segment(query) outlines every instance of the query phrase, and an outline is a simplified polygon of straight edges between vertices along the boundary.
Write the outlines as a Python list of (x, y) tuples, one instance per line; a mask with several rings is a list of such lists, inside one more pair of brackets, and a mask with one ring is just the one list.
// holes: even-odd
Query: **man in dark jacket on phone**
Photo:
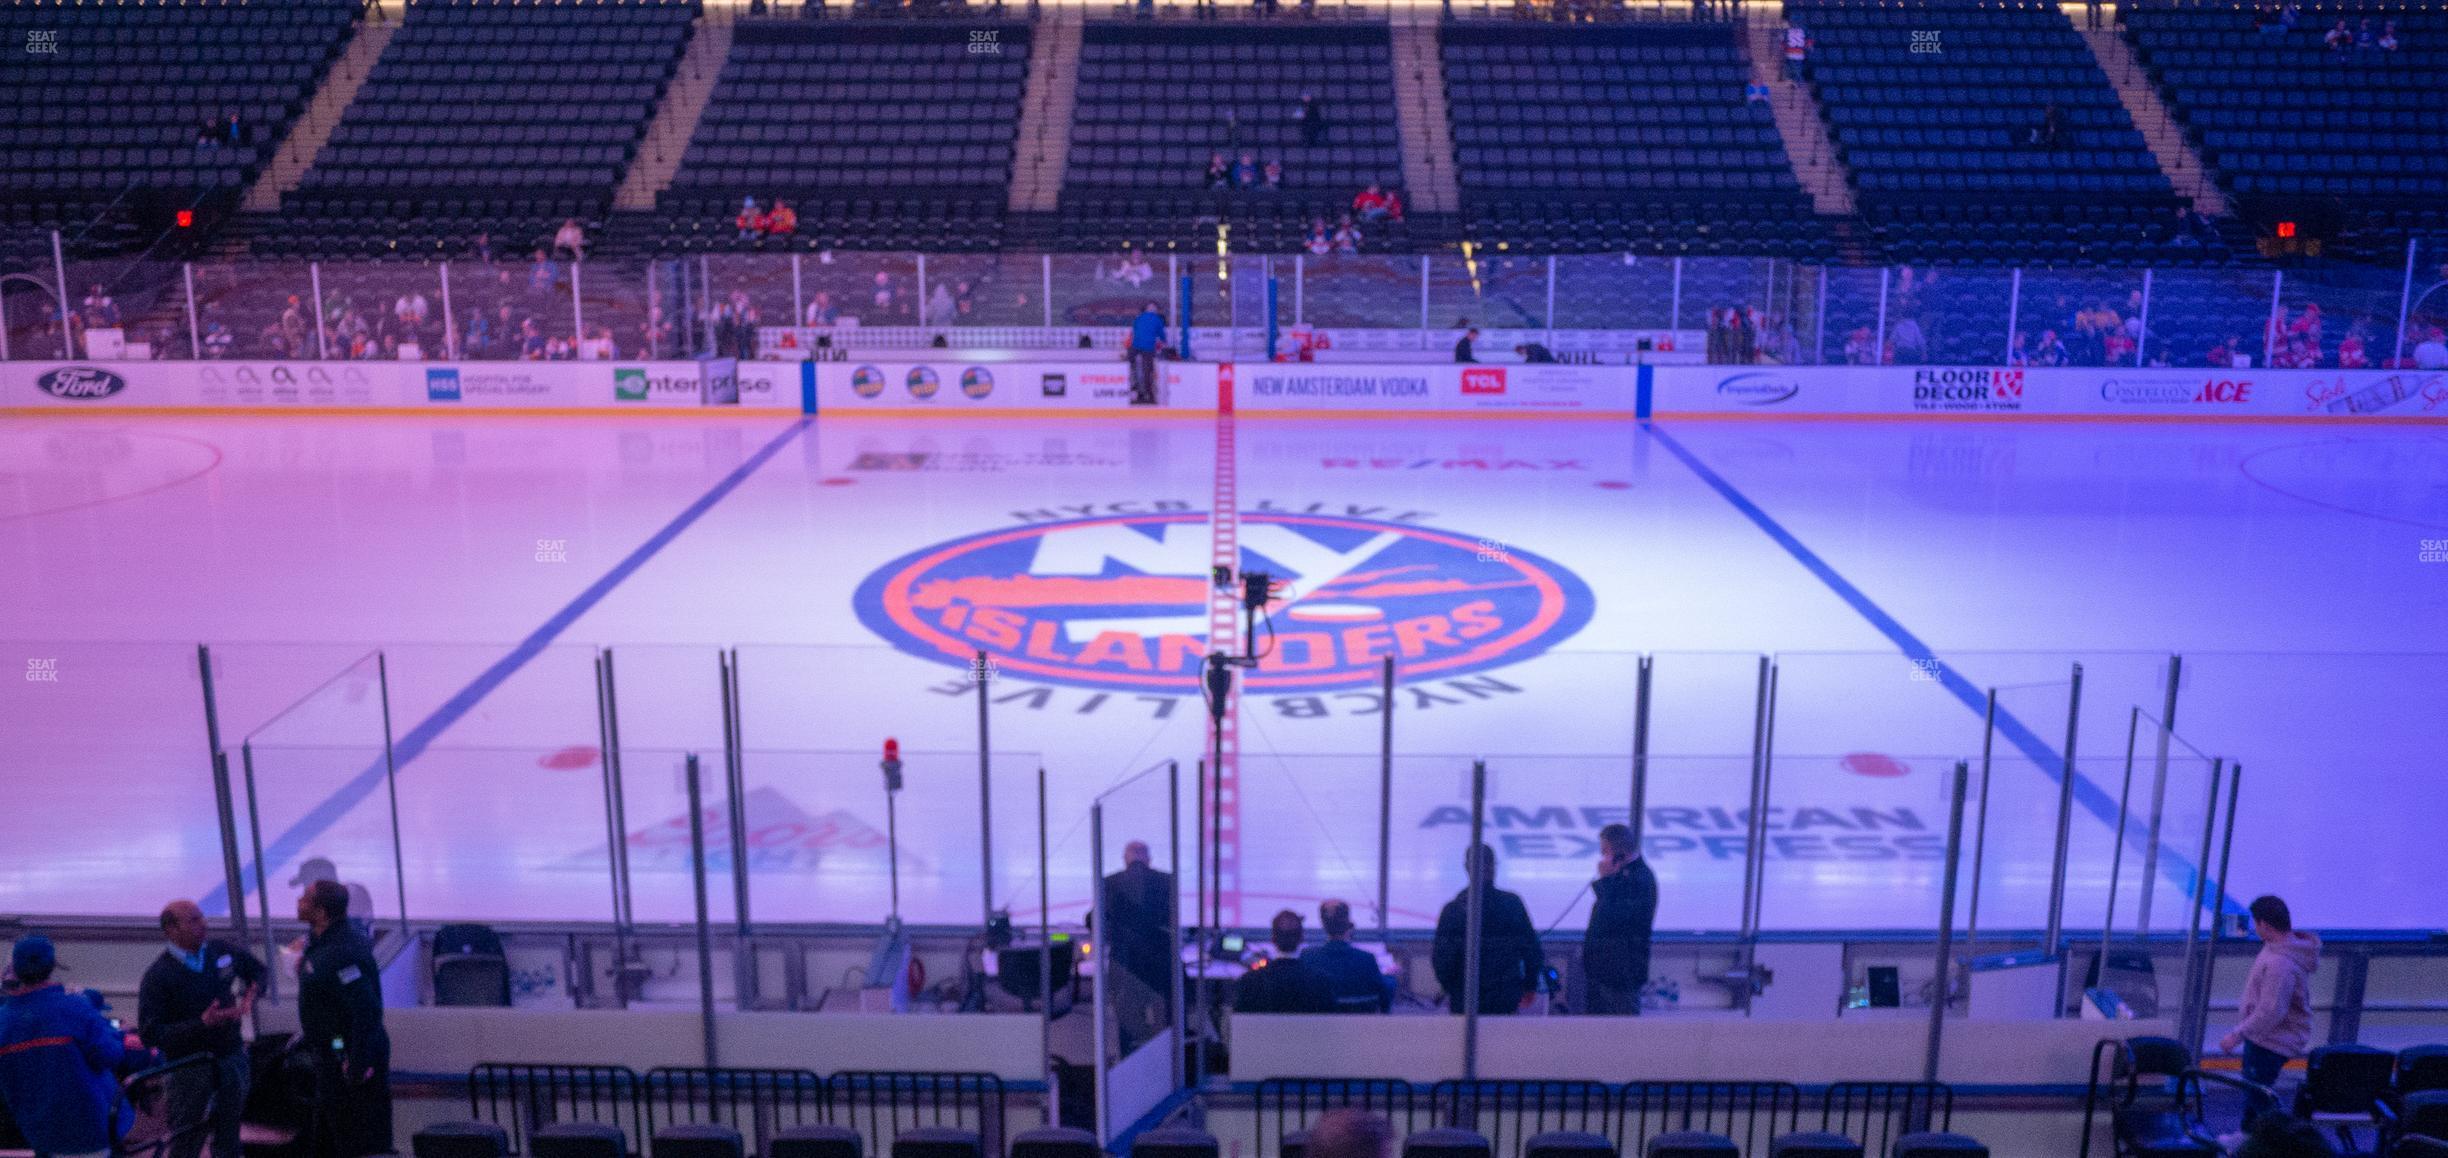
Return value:
[(393, 1150), (392, 1105), (388, 1082), (390, 1045), (383, 1022), (379, 969), (370, 940), (349, 921), (349, 891), (337, 881), (319, 880), (309, 885), (298, 901), (298, 916), (311, 930), (300, 968), (299, 1006), (300, 1039), (314, 1060), (312, 1153), (315, 1158), (354, 1158)]
[(1592, 886), (1594, 901), (1583, 949), (1583, 968), (1589, 992), (1583, 1003), (1583, 1012), (1594, 1015), (1638, 1016), (1642, 990), (1648, 981), (1652, 931), (1658, 899), (1657, 879), (1642, 857), (1628, 824), (1607, 824), (1599, 833), (1599, 876)]
[(203, 1107), (210, 1104), (210, 1130), (189, 1132), (172, 1145), (170, 1158), (193, 1158), (210, 1141), (212, 1158), (240, 1158), (240, 1121), (247, 1097), (250, 1072), (241, 1030), (266, 971), (262, 963), (242, 946), (208, 937), (209, 927), (199, 905), (182, 899), (163, 908), (159, 922), (169, 944), (142, 976), (138, 1006), (138, 1031), (145, 1042), (173, 1062), (198, 1055), (208, 1058), (210, 1064), (179, 1076), (172, 1088), (175, 1121), (203, 1120)]

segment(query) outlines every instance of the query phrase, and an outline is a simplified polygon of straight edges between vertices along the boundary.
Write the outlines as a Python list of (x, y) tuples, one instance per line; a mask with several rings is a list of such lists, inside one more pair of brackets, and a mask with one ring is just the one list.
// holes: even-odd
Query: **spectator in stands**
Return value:
[(296, 295), (289, 295), (284, 309), (277, 323), (284, 357), (304, 356), (309, 325), (301, 299)]
[(1324, 145), (1326, 137), (1326, 127), (1323, 109), (1311, 91), (1304, 90), (1301, 94), (1295, 113), (1295, 119), (1303, 146), (1314, 147)]
[(872, 283), (871, 305), (879, 315), (889, 315), (897, 310), (897, 295), (893, 281), (888, 271), (879, 270), (874, 277)]
[(1233, 187), (1241, 189), (1253, 189), (1262, 181), (1262, 171), (1252, 152), (1243, 150), (1231, 173), (1231, 180)]
[(122, 317), (120, 309), (104, 285), (97, 283), (91, 286), (82, 306), (84, 322), (88, 330), (96, 328), (115, 328), (121, 324)]
[(1858, 327), (1847, 336), (1843, 348), (1846, 365), (1879, 365), (1879, 350), (1877, 338), (1868, 326)]
[(370, 939), (351, 921), (349, 890), (335, 880), (317, 880), (298, 897), (297, 916), (311, 931), (300, 963), (297, 1008), (302, 1040), (313, 1063), (313, 1152), (320, 1158), (351, 1158), (390, 1151), (394, 1142), (389, 1084), (390, 1043), (383, 1022), (380, 966), (375, 960)]
[(1466, 319), (1457, 322), (1457, 327), (1463, 330), (1462, 336), (1458, 339), (1454, 347), (1454, 362), (1458, 364), (1476, 363), (1475, 344), (1480, 332), (1474, 327), (1469, 325)]
[(411, 330), (421, 328), (429, 318), (430, 306), (429, 299), (419, 290), (412, 288), (395, 299), (393, 314), (401, 326)]
[(949, 287), (945, 282), (938, 280), (926, 302), (922, 317), (922, 325), (948, 325), (956, 314), (956, 305)]
[(1466, 869), (1471, 879), (1464, 890), (1442, 908), (1436, 928), (1432, 953), (1433, 968), (1452, 1013), (1465, 1013), (1468, 905), (1474, 889), (1479, 894), (1481, 914), (1479, 1014), (1513, 1014), (1542, 982), (1548, 969), (1536, 930), (1519, 895), (1494, 887), (1496, 859), (1493, 849), (1483, 844), (1466, 850)]
[(1237, 982), (1233, 1009), (1237, 1013), (1267, 1013), (1286, 1014), (1334, 1012), (1323, 978), (1298, 955), (1304, 938), (1302, 916), (1289, 909), (1278, 912), (1271, 921), (1270, 939), (1275, 951), (1271, 957), (1261, 960)]
[(488, 265), (492, 264), (495, 259), (493, 244), (487, 232), (480, 231), (475, 237), (471, 245), (472, 255), (476, 261)]
[(765, 213), (751, 195), (744, 197), (741, 207), (735, 215), (735, 241), (753, 241), (763, 234), (766, 223)]
[(1163, 344), (1166, 324), (1156, 302), (1148, 301), (1132, 324), (1128, 350), (1133, 405), (1154, 405), (1157, 400), (1157, 356)]
[(2043, 330), (2037, 346), (2030, 352), (2029, 365), (2037, 367), (2057, 367), (2067, 365), (2069, 360), (2068, 350), (2055, 330)]
[(1208, 189), (1222, 189), (1230, 187), (1233, 179), (1231, 166), (1222, 152), (1213, 152), (1203, 180)]
[(2059, 150), (2071, 144), (2065, 112), (2053, 102), (2046, 105), (2041, 119), (2033, 131), (2032, 142), (2035, 146), (2050, 150)]
[(210, 939), (208, 922), (195, 902), (182, 900), (167, 905), (158, 919), (169, 945), (144, 972), (139, 991), (138, 1018), (140, 1037), (172, 1063), (194, 1056), (209, 1059), (209, 1064), (173, 1086), (173, 1121), (205, 1122), (204, 1106), (211, 1105), (210, 1128), (185, 1138), (171, 1148), (172, 1158), (193, 1158), (210, 1139), (212, 1158), (240, 1158), (239, 1124), (251, 1075), (239, 1027), (252, 1011), (255, 994), (267, 972), (262, 962), (237, 943)]
[(534, 252), (529, 270), (528, 291), (534, 294), (545, 294), (551, 292), (558, 280), (558, 268), (545, 248), (539, 247)]
[(221, 125), (215, 118), (207, 116), (200, 121), (196, 133), (194, 144), (199, 147), (212, 148), (220, 146), (224, 139)]
[(1583, 948), (1583, 968), (1589, 989), (1581, 1012), (1593, 1015), (1638, 1016), (1642, 991), (1648, 981), (1652, 932), (1658, 899), (1658, 884), (1653, 870), (1646, 864), (1629, 825), (1618, 823), (1604, 826), (1599, 832), (1599, 875), (1593, 886), (1593, 905)]
[(1283, 167), (1280, 159), (1270, 159), (1264, 166), (1262, 173), (1261, 189), (1270, 192), (1280, 191), (1282, 187)]
[(2368, 350), (2368, 338), (2369, 328), (2367, 320), (2358, 320), (2349, 330), (2338, 346), (2337, 357), (2337, 369), (2368, 369), (2372, 365)]
[(1314, 218), (1302, 247), (1311, 256), (1324, 256), (1331, 252), (1332, 242), (1323, 218)]
[(212, 359), (225, 359), (229, 357), (234, 343), (234, 336), (229, 327), (217, 318), (206, 323), (202, 344), (205, 356)]
[(1347, 254), (1356, 253), (1362, 239), (1361, 232), (1348, 214), (1341, 218), (1333, 235), (1332, 242), (1335, 252)]
[(224, 144), (233, 147), (244, 147), (246, 132), (239, 113), (233, 110), (227, 113), (224, 121), (223, 132)]
[[(2220, 1050), (2231, 1054), (2241, 1050), (2243, 1078), (2265, 1088), (2274, 1082), (2288, 1059), (2305, 1056), (2311, 1042), (2311, 977), (2317, 970), (2321, 941), (2317, 934), (2293, 929), (2290, 909), (2281, 898), (2263, 894), (2249, 905), (2254, 931), (2264, 944), (2249, 970), (2239, 1004), (2237, 1026), (2219, 1041)], [(2248, 1097), (2244, 1121), (2249, 1122), (2271, 1106), (2268, 1098), (2255, 1094)], [(2222, 1139), (2232, 1149), (2238, 1135)]]
[(2133, 364), (2136, 359), (2137, 342), (2128, 330), (2121, 328), (2107, 333), (2102, 339), (2102, 365), (2120, 366)]
[(1746, 85), (1745, 98), (1747, 103), (1760, 104), (1770, 103), (1772, 99), (1772, 91), (1767, 84), (1759, 82), (1753, 82)]
[(1348, 902), (1331, 898), (1321, 902), (1319, 912), (1326, 943), (1304, 950), (1300, 960), (1320, 979), (1325, 991), (1330, 1013), (1381, 1013), (1390, 1010), (1391, 989), (1375, 957), (1351, 944), (1354, 927)]
[(1387, 219), (1393, 222), (1399, 222), (1404, 219), (1406, 207), (1400, 189), (1391, 189), (1386, 191)]
[(839, 309), (834, 305), (829, 291), (818, 290), (807, 304), (802, 320), (803, 325), (821, 327), (834, 325), (839, 317)]
[(1900, 364), (1920, 364), (1927, 359), (1927, 345), (1925, 336), (1917, 319), (1911, 313), (1905, 313), (1896, 320), (1891, 335), (1895, 353), (1895, 361)]
[(1173, 979), (1180, 968), (1175, 933), (1177, 889), (1173, 875), (1152, 868), (1150, 850), (1143, 841), (1133, 840), (1124, 845), (1124, 870), (1104, 877), (1097, 915), (1103, 923), (1102, 934), (1112, 954), (1113, 981), (1121, 988), (1112, 995), (1119, 1009), (1123, 1051), (1127, 1053), (1169, 1021)]
[(2355, 47), (2359, 55), (2368, 55), (2378, 51), (2377, 34), (2368, 16), (2361, 20), (2356, 32)]
[(2414, 345), (2412, 357), (2415, 368), (2426, 370), (2448, 370), (2448, 333), (2437, 326), (2430, 326), (2426, 335)]
[(1784, 32), (1784, 54), (1787, 79), (1798, 83), (1806, 63), (1811, 40), (1806, 30), (1798, 24), (1789, 23)]
[(1153, 278), (1152, 265), (1144, 254), (1126, 247), (1121, 262), (1116, 266), (1115, 279), (1135, 289), (1140, 287)]
[(143, 1048), (137, 1036), (115, 1030), (85, 993), (71, 993), (55, 980), (56, 952), (49, 938), (36, 934), (19, 939), (12, 948), (10, 971), (13, 983), (0, 1010), (0, 1100), (35, 1153), (56, 1158), (104, 1158), (133, 1123), (113, 1072), (129, 1051)]
[(776, 238), (787, 239), (795, 235), (798, 225), (798, 214), (785, 202), (776, 199), (773, 209), (766, 217), (764, 231), (767, 236)]
[(1389, 212), (1388, 199), (1380, 184), (1372, 183), (1353, 198), (1352, 209), (1362, 221), (1373, 221), (1385, 218)]
[(2302, 17), (2300, 6), (2295, 0), (2287, 0), (2277, 12), (2277, 23), (2282, 31), (2291, 31), (2300, 25)]
[(554, 235), (553, 244), (556, 255), (565, 254), (573, 261), (583, 261), (585, 254), (586, 240), (584, 228), (575, 217), (565, 219)]
[(1797, 363), (1801, 356), (1798, 338), (1790, 320), (1781, 315), (1772, 314), (1762, 329), (1759, 344), (1759, 352), (1768, 361), (1779, 364), (1789, 365)]
[(2392, 19), (2384, 22), (2383, 28), (2377, 41), (2377, 46), (2380, 51), (2387, 53), (2394, 53), (2398, 51), (2400, 46), (2396, 28), (2396, 21)]
[(1328, 1111), (1311, 1124), (1303, 1152), (1304, 1158), (1387, 1158), (1391, 1148), (1392, 1129), (1385, 1116), (1364, 1110), (1347, 1108)]
[(2324, 43), (2326, 47), (2342, 56), (2352, 49), (2354, 36), (2345, 19), (2341, 18), (2324, 36)]
[(1514, 352), (1528, 364), (1555, 364), (1558, 360), (1552, 351), (1541, 343), (1528, 342), (1515, 345)]
[(2024, 332), (2018, 331), (2012, 335), (2006, 364), (2015, 367), (2024, 367), (2030, 365), (2030, 354), (2028, 338)]
[(519, 359), (532, 361), (545, 360), (549, 357), (549, 343), (535, 318), (529, 317), (522, 320), (519, 325)]

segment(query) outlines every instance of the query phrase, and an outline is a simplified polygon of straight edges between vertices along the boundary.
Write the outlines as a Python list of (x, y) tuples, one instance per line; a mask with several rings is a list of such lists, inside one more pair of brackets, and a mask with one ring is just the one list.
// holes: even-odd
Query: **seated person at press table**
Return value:
[(1270, 935), (1276, 951), (1271, 959), (1260, 962), (1238, 981), (1234, 1009), (1236, 1013), (1324, 1013), (1332, 1009), (1322, 977), (1299, 957), (1303, 936), (1303, 920), (1298, 913), (1285, 909), (1274, 916)]
[(1390, 1010), (1391, 989), (1375, 957), (1351, 944), (1354, 927), (1348, 903), (1340, 899), (1328, 899), (1320, 904), (1321, 924), (1328, 938), (1324, 944), (1304, 950), (1299, 961), (1322, 982), (1331, 1013), (1382, 1013)]

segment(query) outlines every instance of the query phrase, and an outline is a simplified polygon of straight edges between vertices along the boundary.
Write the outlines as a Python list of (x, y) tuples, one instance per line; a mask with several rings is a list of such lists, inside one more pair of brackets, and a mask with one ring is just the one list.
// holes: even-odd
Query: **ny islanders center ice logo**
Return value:
[[(1101, 690), (1193, 695), (1206, 652), (1212, 530), (1201, 512), (1176, 512), (1047, 522), (969, 536), (911, 553), (870, 574), (855, 594), (855, 612), (870, 629), (908, 653), (966, 669), (981, 649), (1003, 675)], [(1402, 679), (1464, 674), (1532, 658), (1583, 628), (1592, 613), (1592, 593), (1576, 575), (1533, 554), (1454, 532), (1350, 517), (1253, 511), (1240, 521), (1240, 568), (1272, 573), (1284, 587), (1257, 631), (1256, 648), (1266, 655), (1244, 686), (1259, 694), (1307, 693), (1374, 684), (1384, 656), (1395, 656)]]

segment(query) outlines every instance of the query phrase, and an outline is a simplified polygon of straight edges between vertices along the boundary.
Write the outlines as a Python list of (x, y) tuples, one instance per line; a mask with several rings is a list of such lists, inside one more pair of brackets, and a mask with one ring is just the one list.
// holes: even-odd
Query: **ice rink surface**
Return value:
[[(2228, 897), (2279, 891), (2317, 928), (2448, 926), (2439, 772), (2448, 721), (2448, 432), (2431, 426), (1240, 420), (1233, 458), (1242, 564), (1288, 580), (1242, 702), (1236, 888), (1245, 922), (1337, 894), (1371, 919), (1378, 889), (1379, 657), (1398, 658), (1388, 891), (1393, 924), (1426, 924), (1459, 882), (1472, 758), (1488, 761), (1490, 836), (1537, 919), (1574, 925), (1597, 826), (1628, 814), (1635, 655), (1656, 655), (1645, 838), (1664, 885), (1662, 928), (1736, 927), (1760, 656), (1773, 656), (1776, 685), (1762, 922), (1771, 929), (1916, 928), (1935, 922), (1953, 763), (1973, 772), (1983, 929), (2035, 928), (2044, 918), (2074, 663), (2083, 665), (2066, 923), (2097, 929), (2115, 874), (2121, 928), (2152, 892), (2154, 929), (2177, 923), (2211, 823), (2212, 761), (2243, 765)], [(259, 844), (276, 905), (301, 859), (322, 856), (416, 919), (606, 919), (612, 831), (623, 831), (641, 921), (691, 912), (684, 754), (700, 752), (710, 808), (724, 800), (718, 648), (738, 647), (748, 854), (758, 921), (873, 921), (888, 907), (877, 746), (898, 737), (910, 764), (898, 811), (905, 916), (974, 924), (987, 902), (1033, 916), (1038, 903), (1035, 769), (1048, 773), (1053, 906), (1075, 916), (1090, 880), (1086, 802), (1148, 767), (1180, 761), (1184, 871), (1204, 708), (1187, 669), (1203, 649), (1218, 431), (1205, 419), (76, 418), (0, 425), (0, 782), (0, 913), (149, 914), (172, 895), (227, 905), (195, 645), (210, 644), (248, 891)], [(1121, 787), (1106, 804), (1107, 862), (1132, 835), (1167, 846), (1162, 772)], [(595, 676), (598, 648), (611, 649), (619, 710), (621, 791), (607, 802)], [(2184, 656), (2164, 780), (2156, 737), (2173, 653)], [(978, 681), (991, 709), (992, 799), (980, 801)], [(993, 893), (982, 896), (980, 812), (992, 823)], [(716, 815), (714, 869), (729, 873), (730, 838)], [(2119, 797), (2136, 803), (2118, 856)]]

